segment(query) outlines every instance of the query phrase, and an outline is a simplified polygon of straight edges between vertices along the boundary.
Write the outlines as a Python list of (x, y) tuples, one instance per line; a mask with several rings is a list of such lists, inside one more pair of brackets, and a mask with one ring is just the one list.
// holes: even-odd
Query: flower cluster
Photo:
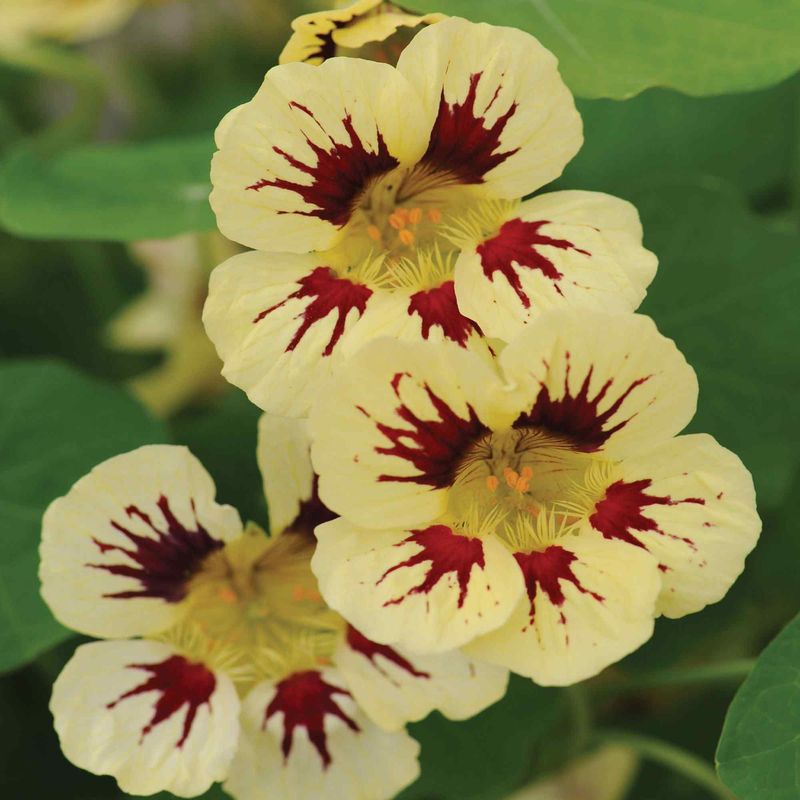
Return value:
[(388, 799), (416, 778), (418, 748), (403, 726), (436, 708), (453, 719), (465, 719), (503, 696), (509, 670), (547, 685), (566, 685), (591, 677), (647, 641), (658, 616), (681, 617), (719, 600), (737, 577), (760, 529), (751, 477), (738, 458), (704, 434), (679, 435), (694, 414), (698, 390), (693, 369), (648, 318), (634, 313), (656, 271), (656, 258), (643, 247), (638, 213), (628, 202), (601, 193), (567, 190), (527, 196), (558, 177), (582, 143), (581, 121), (552, 55), (527, 33), (438, 15), (416, 16), (390, 2), (359, 0), (352, 7), (301, 18), (280, 60), (251, 101), (228, 113), (218, 129), (211, 201), (222, 233), (248, 248), (213, 270), (203, 320), (223, 363), (223, 375), (263, 410), (258, 451), (270, 513), (270, 536), (215, 501), (212, 479), (183, 447), (147, 447), (103, 463), (48, 509), (44, 524), (41, 573), (44, 597), (63, 624), (108, 641), (81, 646), (56, 683), (52, 707), (63, 750), (76, 765), (115, 777), (128, 792), (195, 795), (219, 779), (238, 800)]

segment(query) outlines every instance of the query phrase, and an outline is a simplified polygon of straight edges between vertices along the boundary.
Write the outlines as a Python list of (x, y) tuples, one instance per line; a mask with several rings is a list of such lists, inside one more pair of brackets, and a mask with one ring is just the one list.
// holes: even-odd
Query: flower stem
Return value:
[(76, 96), (74, 109), (58, 122), (36, 137), (39, 150), (51, 151), (80, 140), (92, 133), (100, 117), (106, 99), (107, 85), (104, 75), (93, 63), (80, 54), (66, 48), (45, 43), (30, 43), (13, 48), (0, 48), (0, 61), (17, 68), (49, 78), (66, 82), (73, 86)]
[(707, 665), (691, 667), (682, 667), (660, 670), (598, 684), (593, 689), (599, 693), (610, 692), (621, 692), (670, 686), (686, 686), (710, 683), (739, 683), (748, 676), (755, 663), (755, 659), (737, 659)]
[(587, 747), (591, 738), (593, 723), (588, 693), (586, 687), (580, 683), (565, 688), (571, 714), (572, 732), (571, 750), (574, 756), (581, 755)]
[(736, 800), (735, 796), (720, 782), (713, 767), (703, 759), (690, 752), (664, 741), (625, 731), (606, 730), (597, 732), (596, 738), (599, 742), (626, 746), (644, 758), (651, 760), (675, 771), (707, 790), (710, 795), (721, 800)]

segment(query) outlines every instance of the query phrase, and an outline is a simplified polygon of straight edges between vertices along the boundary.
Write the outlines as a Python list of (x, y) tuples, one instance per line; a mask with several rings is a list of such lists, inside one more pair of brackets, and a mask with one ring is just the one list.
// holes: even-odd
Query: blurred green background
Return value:
[[(216, 363), (203, 344), (198, 321), (203, 282), (223, 244), (208, 234), (215, 222), (206, 201), (213, 128), (226, 111), (251, 97), (287, 39), (291, 18), (316, 6), (291, 0), (178, 0), (146, 4), (123, 27), (87, 43), (36, 42), (0, 48), (0, 515), (0, 788), (5, 799), (104, 800), (125, 797), (112, 781), (73, 768), (60, 753), (47, 706), (51, 684), (79, 640), (54, 622), (38, 597), (36, 546), (45, 505), (99, 460), (149, 441), (189, 444), (218, 482), (219, 498), (264, 525), (265, 509), (255, 458), (256, 408), (216, 378)], [(700, 408), (691, 430), (710, 432), (745, 461), (755, 477), (765, 532), (743, 575), (723, 602), (683, 621), (658, 621), (653, 641), (586, 687), (596, 724), (656, 736), (712, 762), (725, 714), (743, 673), (685, 686), (651, 687), (652, 672), (754, 658), (797, 611), (800, 543), (795, 514), (800, 508), (800, 313), (800, 78), (800, 8), (795, 2), (680, 2), (562, 2), (448, 0), (415, 5), (526, 28), (556, 51), (584, 118), (586, 143), (556, 186), (609, 192), (630, 200), (641, 210), (646, 245), (660, 257), (659, 271), (643, 308), (682, 349), (700, 377)], [(448, 724), (436, 716), (412, 727), (423, 745), (423, 777), (401, 796), (406, 800), (499, 800), (526, 782), (558, 769), (574, 752), (584, 724), (572, 691), (541, 689), (516, 679), (506, 700), (466, 724)], [(120, 314), (163, 278), (164, 258), (132, 243), (190, 234), (176, 245), (196, 285), (180, 329), (157, 341), (129, 341), (118, 331)], [(628, 796), (636, 800), (691, 800), (712, 796), (694, 782), (662, 766), (644, 763)], [(744, 799), (789, 800), (800, 795), (762, 788)]]

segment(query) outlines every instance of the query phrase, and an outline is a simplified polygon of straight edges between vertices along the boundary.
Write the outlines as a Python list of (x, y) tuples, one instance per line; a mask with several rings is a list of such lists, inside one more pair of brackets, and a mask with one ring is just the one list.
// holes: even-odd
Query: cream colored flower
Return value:
[(221, 365), (212, 344), (208, 340), (201, 319), (201, 310), (207, 294), (208, 281), (211, 269), (222, 260), (241, 250), (215, 232), (202, 235), (184, 235), (168, 239), (137, 242), (130, 246), (131, 255), (143, 268), (147, 281), (146, 290), (113, 319), (108, 330), (111, 345), (120, 349), (133, 351), (164, 350), (164, 361), (153, 369), (132, 379), (130, 388), (137, 397), (157, 414), (168, 415), (198, 397), (216, 392), (226, 386), (220, 375)]
[(0, 0), (0, 46), (19, 46), (39, 38), (69, 41), (81, 41), (98, 37), (122, 26), (141, 4), (143, 0)]
[[(83, 633), (110, 640), (80, 646), (55, 683), (51, 706), (63, 752), (74, 764), (96, 773), (114, 775), (123, 791), (144, 795), (166, 790), (183, 797), (199, 795), (217, 780), (238, 800), (290, 797), (294, 800), (388, 800), (418, 775), (418, 745), (402, 728), (435, 708), (454, 718), (468, 717), (500, 698), (506, 689), (507, 670), (474, 662), (460, 652), (422, 657), (369, 640), (323, 604), (310, 568), (314, 525), (331, 516), (316, 498), (305, 435), (296, 420), (264, 419), (259, 451), (272, 508), (273, 536), (268, 536), (251, 523), (244, 529), (235, 509), (215, 503), (213, 481), (185, 447), (148, 446), (102, 463), (49, 508), (44, 519), (41, 574), (43, 595), (59, 621)], [(278, 454), (269, 441), (285, 446)]]
[(334, 56), (358, 56), (391, 63), (395, 63), (401, 51), (414, 34), (416, 28), (442, 20), (446, 16), (436, 13), (418, 15), (386, 0), (359, 0), (346, 7), (308, 14), (295, 19), (292, 24), (293, 34), (282, 52), (279, 60), (281, 64), (299, 61), (317, 65)]
[(588, 755), (571, 762), (557, 774), (532, 784), (513, 794), (508, 800), (622, 800), (626, 797), (635, 777), (638, 759), (634, 752), (625, 746), (607, 745)]
[(640, 303), (657, 266), (654, 256), (642, 247), (642, 231), (635, 208), (620, 199), (592, 192), (553, 192), (521, 203), (517, 200), (556, 178), (582, 143), (581, 122), (552, 55), (527, 33), (453, 18), (424, 27), (404, 50), (396, 67), (357, 59), (333, 59), (318, 66), (292, 62), (272, 69), (253, 100), (229, 113), (218, 129), (211, 201), (224, 235), (258, 250), (229, 260), (214, 272), (203, 319), (224, 363), (224, 377), (245, 390), (252, 401), (269, 412), (304, 416), (315, 393), (340, 360), (377, 336), (454, 342), (468, 349), (485, 350), (481, 334), (512, 339), (545, 308), (564, 306), (631, 311)]
[(323, 501), (341, 517), (316, 528), (318, 546), (312, 564), (325, 600), (374, 641), (430, 653), (457, 648), (547, 684), (567, 684), (588, 678), (648, 640), (656, 616), (680, 617), (721, 599), (736, 578), (760, 531), (751, 477), (738, 458), (704, 434), (676, 436), (694, 414), (697, 392), (696, 376), (675, 347), (646, 317), (571, 310), (544, 313), (492, 363), (458, 347), (380, 340), (368, 346), (330, 381), (311, 415), (312, 455)]

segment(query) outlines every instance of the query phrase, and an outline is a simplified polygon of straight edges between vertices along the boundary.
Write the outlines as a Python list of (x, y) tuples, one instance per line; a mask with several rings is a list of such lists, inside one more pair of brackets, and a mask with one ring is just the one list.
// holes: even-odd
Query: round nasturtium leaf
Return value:
[(724, 783), (742, 800), (796, 800), (800, 795), (800, 652), (800, 615), (794, 619), (762, 653), (752, 672), (738, 691), (727, 714), (716, 756), (719, 774)]
[(45, 361), (7, 362), (0, 366), (0, 528), (4, 532), (0, 540), (0, 672), (20, 666), (72, 634), (57, 623), (39, 595), (38, 552), (42, 516), (48, 504), (98, 463), (110, 457), (145, 444), (166, 441), (165, 428), (123, 390), (92, 379), (63, 364)]
[(439, 11), (497, 25), (515, 26), (530, 32), (559, 58), (561, 73), (571, 90), (580, 97), (627, 98), (653, 85), (673, 88), (692, 95), (710, 95), (751, 90), (777, 83), (800, 69), (800, 0), (677, 0), (505, 0), (496, 3), (485, 0), (427, 0), (414, 4), (418, 11)]

